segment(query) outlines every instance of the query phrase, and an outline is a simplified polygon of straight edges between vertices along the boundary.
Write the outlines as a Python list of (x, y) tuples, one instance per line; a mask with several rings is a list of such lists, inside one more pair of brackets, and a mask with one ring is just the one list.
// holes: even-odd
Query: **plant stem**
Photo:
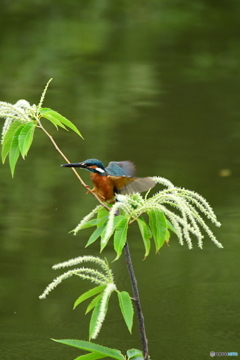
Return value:
[(146, 335), (145, 327), (144, 318), (141, 307), (140, 299), (139, 294), (137, 283), (137, 280), (135, 276), (133, 265), (132, 261), (129, 247), (127, 241), (124, 247), (124, 250), (127, 267), (129, 274), (133, 292), (134, 296), (134, 300), (138, 318), (140, 334), (142, 345), (142, 349), (144, 360), (148, 360), (149, 359), (148, 352), (148, 341)]
[[(129, 274), (133, 292), (135, 305), (139, 324), (140, 335), (142, 344), (142, 349), (144, 360), (149, 360), (148, 351), (148, 341), (146, 335), (145, 327), (144, 318), (142, 311), (137, 283), (137, 280), (135, 276), (133, 265), (131, 258), (130, 250), (127, 241), (124, 247), (124, 249), (127, 267)], [(38, 120), (39, 126), (49, 138), (55, 148), (68, 164), (70, 162), (60, 149), (53, 138), (42, 125), (39, 119)], [(88, 185), (85, 184), (76, 170), (72, 168), (73, 171), (81, 183), (92, 195), (96, 197), (100, 204), (108, 210), (110, 209), (98, 198), (98, 196), (91, 191)], [(119, 214), (116, 212), (115, 216)]]
[[(47, 131), (43, 126), (39, 119), (38, 118), (38, 122), (39, 126), (49, 138), (55, 148), (58, 152), (64, 159), (67, 163), (71, 163), (60, 149), (57, 144), (53, 138)], [(86, 184), (84, 182), (78, 173), (75, 169), (76, 168), (71, 168), (81, 183), (83, 187), (85, 187), (88, 191), (90, 193), (97, 199), (99, 203), (109, 211), (109, 207), (101, 201), (97, 195), (93, 192), (91, 191), (90, 187)]]

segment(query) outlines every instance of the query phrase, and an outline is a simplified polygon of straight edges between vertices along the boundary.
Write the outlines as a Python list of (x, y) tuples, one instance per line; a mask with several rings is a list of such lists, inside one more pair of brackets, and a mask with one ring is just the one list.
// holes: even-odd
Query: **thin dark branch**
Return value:
[(142, 345), (142, 349), (144, 360), (148, 360), (149, 359), (148, 350), (148, 341), (146, 335), (145, 327), (144, 318), (141, 307), (140, 299), (139, 294), (137, 282), (135, 275), (132, 261), (129, 247), (127, 242), (125, 243), (124, 250), (127, 267), (129, 274), (131, 282), (136, 310), (139, 324), (140, 334)]

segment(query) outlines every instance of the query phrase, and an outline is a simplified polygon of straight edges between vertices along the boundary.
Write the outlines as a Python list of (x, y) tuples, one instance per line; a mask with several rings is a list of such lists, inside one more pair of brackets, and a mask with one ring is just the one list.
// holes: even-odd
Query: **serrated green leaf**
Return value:
[(106, 347), (90, 342), (80, 340), (66, 339), (57, 340), (55, 339), (51, 339), (54, 341), (60, 343), (77, 348), (83, 350), (98, 353), (117, 360), (124, 360), (125, 358), (121, 353), (119, 350)]
[(94, 232), (91, 235), (86, 245), (84, 246), (86, 247), (92, 244), (93, 243), (100, 237), (106, 226), (106, 223), (101, 226), (96, 228)]
[(32, 143), (33, 139), (34, 132), (36, 127), (34, 123), (33, 122), (29, 122), (24, 126), (19, 135), (18, 138), (19, 149), (22, 156), (24, 158), (29, 150)]
[(114, 234), (114, 250), (116, 251), (117, 255), (115, 259), (113, 260), (116, 261), (121, 256), (122, 250), (126, 242), (127, 238), (128, 223), (129, 219), (128, 218), (124, 218), (118, 223)]
[(1, 151), (2, 158), (2, 162), (4, 163), (6, 158), (9, 153), (13, 137), (18, 128), (23, 126), (23, 124), (21, 122), (17, 121), (13, 121), (4, 137), (2, 147), (2, 153)]
[(42, 108), (40, 111), (42, 117), (44, 117), (50, 120), (51, 121), (59, 121), (57, 122), (62, 124), (58, 126), (66, 127), (63, 125), (65, 125), (75, 132), (76, 133), (81, 137), (83, 138), (83, 137), (77, 128), (73, 123), (63, 116), (57, 112), (49, 108)]
[(168, 233), (166, 218), (164, 213), (162, 212), (157, 211), (157, 212), (156, 216), (157, 220), (159, 235), (159, 250), (167, 239), (167, 231)]
[(118, 292), (118, 296), (119, 304), (122, 314), (128, 329), (130, 333), (132, 332), (133, 318), (134, 312), (131, 299), (129, 294), (125, 291), (121, 291), (123, 292)]
[(168, 219), (166, 219), (167, 227), (173, 232), (177, 235), (177, 232), (174, 227)]
[(101, 235), (100, 251), (101, 253), (106, 246), (107, 246), (108, 242), (110, 239), (116, 228), (121, 220), (125, 218), (124, 216), (120, 215), (114, 217), (114, 221), (112, 230), (109, 234), (107, 238), (105, 237), (107, 226), (107, 224)]
[[(97, 219), (105, 218), (107, 216), (108, 218), (109, 214), (109, 211), (102, 206), (98, 211), (97, 215)], [(97, 226), (99, 226), (98, 224)]]
[(104, 294), (100, 294), (98, 295), (93, 299), (92, 300), (89, 304), (85, 312), (85, 314), (86, 314), (91, 311), (102, 298), (102, 295)]
[(150, 240), (152, 236), (151, 230), (150, 229), (146, 222), (142, 219), (138, 218), (137, 220), (138, 224), (142, 237), (145, 249), (145, 252), (144, 257), (146, 258), (149, 254), (151, 246), (151, 244)]
[(20, 133), (24, 126), (24, 125), (18, 127), (13, 136), (12, 141), (10, 146), (9, 155), (9, 161), (12, 178), (14, 175), (15, 167), (20, 154), (19, 146), (18, 141), (18, 137)]
[(83, 355), (76, 358), (73, 360), (95, 360), (105, 358), (107, 357), (105, 355), (101, 355), (96, 353), (88, 353), (90, 354)]
[(129, 359), (136, 359), (137, 356), (138, 358), (143, 360), (143, 356), (141, 350), (135, 349), (131, 349), (127, 350), (127, 355)]
[(165, 241), (167, 245), (169, 244), (170, 234), (169, 230), (167, 229), (166, 233), (166, 237)]
[(108, 217), (106, 215), (105, 217), (98, 219), (92, 219), (85, 223), (81, 228), (82, 229), (83, 229), (99, 225), (100, 227), (105, 221), (106, 223), (106, 221)]
[(46, 109), (41, 109), (41, 111), (40, 112), (42, 117), (48, 120), (58, 129), (58, 126), (63, 128), (63, 129), (67, 130), (67, 129), (54, 115), (53, 117), (52, 110), (50, 109), (44, 108)]
[(95, 226), (97, 225), (97, 219), (93, 219), (88, 221), (80, 228), (83, 229)]
[(156, 252), (160, 251), (159, 250), (163, 245), (166, 239), (167, 231), (167, 225), (165, 216), (163, 212), (156, 210), (152, 210), (148, 212), (149, 218), (149, 223), (152, 233), (156, 248)]
[(104, 355), (102, 355), (98, 353), (93, 352), (95, 353), (91, 353), (84, 355), (80, 356), (73, 360), (95, 360), (105, 358), (107, 357)]
[(84, 293), (75, 301), (73, 309), (74, 309), (81, 303), (91, 297), (99, 293), (100, 292), (105, 291), (103, 290), (107, 287), (105, 285), (101, 285), (93, 288)]

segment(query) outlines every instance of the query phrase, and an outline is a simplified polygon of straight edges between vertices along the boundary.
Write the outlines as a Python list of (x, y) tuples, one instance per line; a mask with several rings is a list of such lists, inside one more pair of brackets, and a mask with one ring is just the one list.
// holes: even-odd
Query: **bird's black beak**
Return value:
[(75, 167), (86, 168), (86, 164), (82, 163), (69, 163), (67, 164), (62, 164), (61, 167)]

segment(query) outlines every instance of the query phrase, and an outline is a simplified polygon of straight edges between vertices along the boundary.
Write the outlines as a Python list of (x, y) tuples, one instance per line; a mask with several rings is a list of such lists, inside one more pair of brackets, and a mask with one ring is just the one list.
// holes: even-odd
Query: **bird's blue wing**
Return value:
[(106, 168), (106, 170), (109, 175), (116, 176), (127, 176), (134, 177), (135, 175), (135, 167), (133, 163), (129, 161), (123, 161), (117, 162), (111, 161)]
[(114, 186), (114, 189), (115, 193), (126, 195), (134, 194), (134, 193), (146, 191), (152, 188), (156, 185), (156, 182), (150, 177), (140, 178), (136, 178), (128, 176), (118, 176), (108, 175), (108, 178), (110, 178)]

